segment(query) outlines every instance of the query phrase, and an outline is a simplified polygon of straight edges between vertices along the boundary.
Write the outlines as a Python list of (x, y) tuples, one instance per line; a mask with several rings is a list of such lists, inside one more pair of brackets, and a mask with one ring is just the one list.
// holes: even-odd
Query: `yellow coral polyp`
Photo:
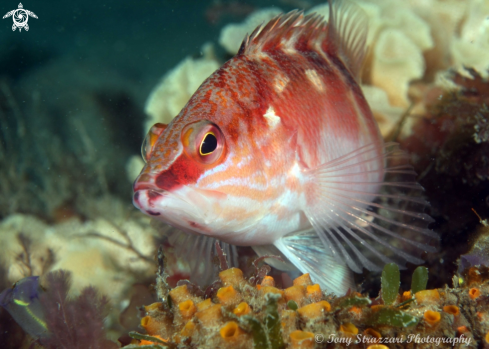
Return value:
[(306, 273), (293, 280), (293, 285), (296, 286), (304, 286), (313, 285), (312, 281), (310, 277), (309, 273)]
[(320, 302), (312, 303), (308, 305), (306, 305), (298, 309), (297, 310), (301, 317), (305, 318), (312, 319), (322, 316), (325, 312), (327, 312), (331, 310), (331, 305), (326, 301), (322, 301)]
[(469, 291), (469, 297), (473, 300), (479, 297), (480, 295), (480, 290), (477, 288), (471, 288)]
[(436, 325), (440, 322), (441, 318), (441, 314), (439, 312), (430, 310), (426, 310), (424, 314), (424, 318), (425, 322), (431, 326), (435, 326)]
[(437, 303), (440, 301), (440, 295), (437, 289), (433, 290), (423, 290), (416, 293), (415, 296), (416, 300), (418, 304)]
[(261, 284), (263, 286), (275, 286), (275, 282), (273, 278), (274, 277), (269, 276), (265, 276), (262, 281)]
[(175, 288), (170, 291), (169, 294), (173, 303), (178, 304), (185, 301), (191, 297), (191, 295), (188, 290), (187, 285), (183, 285)]
[(220, 330), (220, 334), (223, 339), (227, 341), (233, 341), (239, 338), (244, 332), (235, 321), (228, 321)]
[(246, 302), (241, 302), (233, 311), (233, 313), (238, 316), (241, 316), (249, 314), (251, 312), (251, 308), (250, 307)]
[(351, 323), (347, 323), (340, 325), (339, 331), (342, 332), (343, 332), (344, 335), (351, 336), (355, 336), (357, 335), (359, 331), (357, 327)]
[(233, 285), (235, 287), (239, 287), (240, 284), (245, 281), (243, 277), (243, 273), (240, 269), (236, 268), (230, 268), (221, 272), (220, 271), (219, 276), (221, 280), (225, 286)]
[(487, 332), (485, 336), (485, 340), (487, 344), (488, 343), (489, 345), (489, 332)]
[(219, 289), (217, 293), (217, 297), (219, 300), (221, 304), (225, 305), (234, 304), (240, 301), (242, 299), (241, 298), (240, 294), (236, 291), (232, 285), (228, 285), (230, 286), (223, 287)]
[(367, 349), (388, 349), (390, 348), (385, 345), (381, 344), (372, 344), (367, 347)]
[(193, 316), (196, 313), (197, 309), (193, 301), (192, 300), (188, 300), (178, 304), (178, 307), (181, 314), (183, 318), (189, 318)]
[(288, 288), (284, 290), (284, 292), (285, 298), (287, 302), (291, 300), (295, 301), (299, 307), (301, 305), (305, 296), (305, 287), (301, 285), (296, 285)]
[(315, 285), (307, 285), (306, 288), (306, 293), (307, 297), (314, 301), (318, 301), (322, 298), (322, 294), (320, 286), (317, 284), (313, 284)]
[(460, 314), (460, 312), (459, 307), (458, 307), (454, 305), (447, 305), (443, 307), (443, 311), (456, 317)]
[(291, 348), (296, 349), (305, 349), (314, 348), (315, 343), (314, 340), (314, 333), (305, 331), (297, 330), (290, 333), (290, 336)]

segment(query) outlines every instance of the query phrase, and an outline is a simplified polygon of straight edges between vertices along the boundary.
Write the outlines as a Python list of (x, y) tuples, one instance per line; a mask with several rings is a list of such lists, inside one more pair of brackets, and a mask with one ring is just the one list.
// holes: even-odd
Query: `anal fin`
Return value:
[(336, 259), (328, 248), (324, 246), (315, 232), (311, 230), (287, 236), (276, 241), (274, 245), (278, 248), (283, 255), (303, 273), (309, 273), (313, 281), (319, 284), (323, 290), (334, 293), (337, 295), (344, 295), (350, 289), (354, 290), (355, 286), (353, 278), (353, 274), (346, 264)]

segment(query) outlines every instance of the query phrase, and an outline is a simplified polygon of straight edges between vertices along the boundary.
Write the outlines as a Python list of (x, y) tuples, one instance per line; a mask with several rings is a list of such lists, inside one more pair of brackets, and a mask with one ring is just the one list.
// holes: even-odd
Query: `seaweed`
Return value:
[[(50, 223), (56, 223), (75, 216), (85, 220), (90, 212), (90, 203), (101, 197), (128, 197), (130, 188), (124, 175), (126, 160), (131, 155), (136, 155), (139, 148), (137, 137), (127, 137), (126, 142), (119, 142), (117, 146), (107, 146), (107, 141), (120, 141), (121, 135), (127, 136), (131, 125), (131, 133), (140, 128), (133, 117), (121, 122), (121, 115), (135, 114), (137, 109), (127, 94), (118, 95), (112, 100), (106, 97), (110, 92), (99, 92), (92, 95), (84, 91), (64, 105), (59, 105), (58, 97), (52, 106), (47, 101), (52, 97), (43, 95), (43, 91), (35, 91), (27, 96), (14, 89), (8, 79), (0, 79), (0, 169), (0, 219), (14, 213), (33, 214)], [(80, 110), (78, 115), (67, 117), (67, 109)], [(129, 111), (121, 114), (120, 109), (129, 107)], [(92, 108), (91, 113), (81, 111)], [(84, 106), (76, 108), (76, 104)]]
[(426, 113), (415, 120), (411, 135), (400, 140), (401, 146), (411, 154), (411, 162), (419, 175), (418, 182), (424, 187), (427, 198), (431, 205), (429, 213), (436, 221), (430, 227), (441, 235), (441, 244), (439, 252), (427, 255), (427, 262), (431, 265), (436, 265), (443, 259), (443, 268), (439, 268), (439, 272), (434, 273), (430, 281), (435, 287), (441, 287), (450, 281), (455, 271), (457, 258), (469, 249), (469, 243), (478, 223), (477, 217), (472, 214), (471, 209), (475, 209), (483, 216), (489, 216), (489, 125), (489, 81), (485, 79), (474, 69), (466, 68), (466, 76), (456, 72), (452, 73), (452, 80), (457, 88), (441, 90), (437, 87), (432, 89), (437, 98), (424, 102)]
[(417, 317), (395, 308), (383, 308), (373, 313), (368, 322), (371, 325), (386, 325), (398, 327), (408, 327), (416, 325), (420, 321)]
[(253, 335), (254, 348), (273, 349), (279, 349), (284, 348), (280, 318), (278, 311), (278, 300), (281, 296), (277, 294), (269, 293), (265, 295), (266, 302), (266, 306), (264, 319), (264, 323), (260, 322), (257, 318), (251, 315), (246, 315), (240, 318), (240, 322), (250, 329)]
[(412, 276), (411, 291), (413, 295), (420, 291), (425, 290), (427, 285), (428, 279), (428, 269), (425, 267), (420, 266), (416, 268)]
[(381, 284), (382, 286), (381, 291), (382, 297), (384, 304), (389, 305), (393, 304), (397, 298), (399, 292), (400, 280), (400, 276), (399, 267), (393, 263), (389, 263), (391, 264), (386, 264), (384, 268), (382, 273)]
[(62, 270), (46, 274), (46, 292), (41, 295), (41, 299), (44, 309), (45, 318), (50, 334), (48, 338), (42, 340), (42, 344), (45, 348), (52, 349), (73, 349), (84, 348), (103, 349), (117, 348), (116, 343), (107, 340), (105, 331), (104, 318), (106, 314), (108, 299), (104, 296), (99, 296), (96, 290), (92, 287), (85, 288), (77, 298), (69, 299), (68, 294), (71, 282), (70, 273)]

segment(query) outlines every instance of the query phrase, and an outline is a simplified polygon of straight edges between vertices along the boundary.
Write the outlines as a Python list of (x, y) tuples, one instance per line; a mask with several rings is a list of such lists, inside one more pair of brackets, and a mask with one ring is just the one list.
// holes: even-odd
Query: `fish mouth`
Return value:
[(181, 188), (178, 192), (171, 192), (156, 187), (150, 183), (135, 183), (134, 187), (133, 204), (142, 212), (165, 222), (180, 229), (194, 231), (197, 226), (201, 228), (202, 233), (207, 232), (205, 226), (214, 220), (215, 213), (205, 208), (208, 206), (202, 204), (207, 200), (202, 194), (188, 187)]

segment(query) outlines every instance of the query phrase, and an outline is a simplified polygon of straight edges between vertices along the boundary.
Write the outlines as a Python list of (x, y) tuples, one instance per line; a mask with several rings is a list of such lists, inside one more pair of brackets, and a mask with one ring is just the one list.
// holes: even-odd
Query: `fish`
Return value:
[(49, 336), (48, 327), (45, 320), (44, 311), (40, 300), (40, 296), (44, 291), (40, 284), (38, 275), (24, 278), (14, 284), (13, 287), (7, 289), (0, 293), (0, 304), (14, 319), (22, 328), (26, 332), (34, 338), (44, 338)]
[(133, 186), (133, 203), (142, 212), (179, 230), (173, 238), (181, 258), (194, 261), (195, 272), (200, 276), (216, 241), (220, 241), (227, 253), (234, 256), (237, 246), (251, 246), (260, 256), (279, 255), (284, 261), (267, 259), (271, 265), (283, 270), (309, 273), (313, 281), (329, 292), (341, 295), (356, 288), (353, 275), (363, 270), (380, 271), (386, 263), (396, 263), (402, 268), (408, 263), (421, 264), (423, 253), (436, 251), (437, 234), (427, 228), (432, 219), (424, 211), (428, 204), (422, 195), (423, 188), (418, 184), (407, 154), (394, 142), (385, 143), (359, 84), (362, 64), (366, 53), (367, 19), (365, 13), (353, 3), (345, 1), (330, 1), (328, 21), (318, 14), (307, 14), (296, 10), (273, 18), (245, 37), (237, 54), (206, 79), (181, 111), (168, 125), (157, 123), (149, 131), (141, 147), (145, 165)]

